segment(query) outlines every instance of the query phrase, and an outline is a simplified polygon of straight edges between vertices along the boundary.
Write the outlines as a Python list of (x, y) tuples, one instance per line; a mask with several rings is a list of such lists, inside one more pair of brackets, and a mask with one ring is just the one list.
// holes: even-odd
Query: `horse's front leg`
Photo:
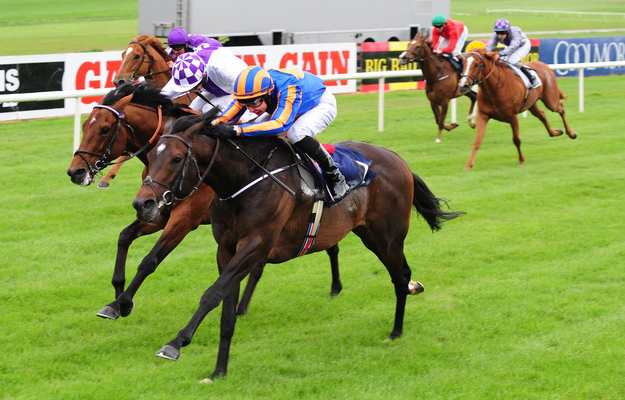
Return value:
[(467, 164), (464, 169), (469, 171), (474, 165), (476, 155), (481, 145), (485, 132), (487, 124), (490, 118), (488, 115), (478, 110), (477, 121), (477, 130), (471, 155), (469, 159)]
[(96, 188), (104, 189), (109, 187), (110, 180), (114, 179), (121, 168), (124, 162), (131, 158), (128, 156), (123, 156), (118, 159), (116, 164), (113, 165), (107, 173), (101, 180), (98, 184)]
[(134, 304), (133, 300), (134, 296), (146, 278), (155, 271), (160, 264), (167, 256), (187, 235), (190, 232), (198, 227), (200, 223), (200, 219), (193, 216), (185, 210), (182, 212), (176, 212), (181, 208), (174, 208), (168, 220), (162, 235), (149, 253), (143, 259), (137, 268), (137, 272), (125, 291), (113, 302), (107, 306), (119, 310), (121, 316), (125, 317), (129, 315), (132, 310)]
[(467, 119), (471, 128), (475, 129), (476, 127), (475, 117), (476, 119), (475, 107), (477, 98), (477, 94), (474, 91), (470, 90), (464, 95), (466, 96), (470, 99), (471, 103), (470, 109), (468, 114)]
[(435, 119), (437, 126), (437, 137), (435, 141), (436, 143), (441, 142), (442, 138), (442, 133), (446, 111), (446, 107), (445, 109), (445, 113), (444, 115), (442, 111), (440, 105), (431, 100), (430, 99), (430, 104), (435, 117)]
[(246, 286), (242, 297), (236, 309), (236, 315), (242, 315), (246, 313), (248, 309), (251, 298), (257, 284), (261, 277), (264, 270), (265, 265), (259, 265), (250, 272)]
[[(253, 268), (264, 263), (271, 247), (264, 245), (258, 238), (245, 243), (240, 241), (237, 245), (237, 252), (230, 259), (230, 254), (225, 245), (219, 244), (217, 259), (221, 274), (212, 286), (202, 295), (199, 306), (187, 325), (180, 331), (176, 337), (157, 352), (157, 356), (173, 360), (177, 360), (180, 354), (180, 349), (190, 344), (197, 329), (208, 313), (219, 305), (222, 300), (234, 290), (239, 287), (241, 281)], [(221, 337), (222, 342), (219, 347), (218, 364), (212, 376), (225, 375), (227, 368), (228, 356), (231, 336)], [(234, 307), (229, 304), (228, 309), (232, 308), (232, 313), (234, 317)], [(221, 267), (226, 263), (225, 267)]]
[[(142, 222), (137, 219), (121, 232), (118, 241), (118, 249), (116, 257), (112, 281), (112, 284), (115, 290), (115, 300), (124, 292), (125, 284), (125, 269), (128, 250), (133, 241), (139, 237), (151, 234), (161, 229), (164, 225), (153, 225)], [(114, 308), (109, 304), (102, 309), (97, 315), (104, 318), (117, 319), (120, 315), (118, 307)]]

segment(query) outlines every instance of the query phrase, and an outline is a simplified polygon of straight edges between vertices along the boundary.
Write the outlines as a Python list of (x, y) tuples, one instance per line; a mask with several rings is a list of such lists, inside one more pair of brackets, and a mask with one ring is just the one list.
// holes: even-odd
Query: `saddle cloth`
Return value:
[[(526, 88), (529, 89), (531, 86), (529, 79), (526, 74), (522, 72), (519, 68), (511, 64), (507, 64), (515, 73), (517, 75), (521, 78)], [(537, 87), (541, 85), (542, 85), (542, 83), (537, 73), (536, 75), (535, 75), (538, 81)]]
[[(366, 159), (361, 153), (345, 147), (328, 144), (323, 144), (324, 147), (332, 157), (340, 172), (344, 175), (348, 188), (348, 194), (360, 186), (365, 186), (369, 184), (376, 174), (368, 168), (372, 162)], [(321, 170), (317, 164), (304, 153), (298, 151), (297, 153), (302, 161), (307, 171), (311, 173), (314, 182), (307, 182), (308, 186), (312, 189), (318, 188), (317, 199), (323, 200), (326, 207), (334, 204), (327, 191), (326, 184)]]

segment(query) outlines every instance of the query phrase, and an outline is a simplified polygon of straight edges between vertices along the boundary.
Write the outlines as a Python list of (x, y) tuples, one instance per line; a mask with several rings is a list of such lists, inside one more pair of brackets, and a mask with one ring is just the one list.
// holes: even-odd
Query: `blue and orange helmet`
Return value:
[(235, 99), (242, 100), (255, 98), (270, 93), (275, 85), (268, 71), (257, 66), (251, 66), (241, 72), (235, 81), (234, 86), (234, 91), (232, 95)]

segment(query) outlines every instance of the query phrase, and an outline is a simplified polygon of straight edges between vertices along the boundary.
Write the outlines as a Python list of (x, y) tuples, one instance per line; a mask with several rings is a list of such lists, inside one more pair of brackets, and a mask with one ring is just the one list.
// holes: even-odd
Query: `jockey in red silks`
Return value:
[(468, 29), (462, 22), (446, 18), (443, 14), (438, 14), (432, 18), (432, 24), (434, 28), (432, 32), (432, 37), (431, 41), (433, 46), (433, 52), (436, 54), (447, 53), (458, 59), (468, 35)]

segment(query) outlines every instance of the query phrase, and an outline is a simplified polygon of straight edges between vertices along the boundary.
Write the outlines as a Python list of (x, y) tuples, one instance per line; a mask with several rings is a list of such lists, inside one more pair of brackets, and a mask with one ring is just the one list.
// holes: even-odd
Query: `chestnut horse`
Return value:
[[(168, 64), (171, 59), (162, 43), (154, 36), (143, 34), (137, 37), (133, 37), (128, 47), (122, 54), (122, 63), (113, 80), (114, 85), (118, 87), (126, 83), (134, 83), (141, 78), (155, 82), (158, 87), (162, 88), (172, 78), (171, 69)], [(126, 158), (122, 158), (119, 162), (115, 164), (101, 180), (96, 187), (100, 188), (108, 188), (110, 180), (114, 179)], [(175, 101), (184, 104), (189, 104), (191, 99), (189, 96), (184, 96)]]
[[(434, 54), (431, 42), (427, 40), (427, 35), (417, 33), (413, 39), (409, 44), (407, 50), (399, 55), (400, 64), (416, 61), (423, 74), (426, 84), (425, 89), (426, 95), (431, 105), (438, 128), (436, 142), (440, 142), (442, 138), (442, 130), (451, 131), (459, 125), (455, 123), (449, 125), (445, 125), (445, 120), (448, 108), (449, 101), (461, 95), (457, 91), (457, 85), (460, 78), (459, 74), (445, 57), (440, 55)], [(471, 101), (471, 105), (467, 119), (471, 128), (475, 128), (475, 116), (474, 112), (476, 100), (476, 94), (472, 90), (464, 93)]]
[(158, 86), (162, 88), (172, 78), (171, 69), (167, 63), (171, 60), (160, 40), (153, 36), (143, 34), (137, 37), (133, 37), (128, 47), (122, 54), (122, 63), (119, 70), (115, 76), (114, 83), (117, 88), (126, 83), (133, 83), (140, 78), (154, 80)]
[[(185, 328), (156, 354), (162, 358), (178, 360), (181, 347), (189, 345), (203, 318), (223, 300), (220, 341), (216, 367), (210, 378), (226, 375), (230, 347), (235, 325), (235, 308), (241, 279), (264, 263), (281, 263), (296, 257), (307, 234), (307, 224), (316, 197), (301, 181), (294, 158), (283, 140), (274, 137), (218, 139), (212, 136), (215, 128), (211, 125), (215, 112), (180, 118), (172, 125), (171, 132), (162, 136), (155, 149), (149, 153), (148, 174), (133, 203), (139, 219), (147, 221), (158, 220), (163, 199), (172, 194), (176, 198), (186, 198), (201, 181), (212, 187), (219, 199), (229, 199), (214, 202), (211, 217), (213, 234), (218, 244), (217, 260), (220, 276), (202, 296), (199, 307)], [(340, 202), (323, 210), (317, 238), (309, 252), (321, 251), (335, 245), (351, 231), (360, 237), (365, 246), (377, 256), (389, 272), (396, 295), (395, 318), (390, 339), (401, 337), (407, 295), (422, 292), (424, 287), (413, 279), (403, 249), (413, 205), (433, 231), (441, 228), (442, 223), (461, 214), (442, 210), (441, 201), (397, 154), (384, 148), (356, 142), (336, 143), (359, 152), (372, 162), (370, 168), (376, 175), (369, 185), (356, 188)], [(266, 171), (281, 171), (274, 176), (295, 193), (290, 193), (271, 179), (258, 180), (265, 172), (256, 167), (261, 160)], [(248, 190), (233, 198), (244, 186)], [(260, 181), (249, 188), (251, 181)]]
[(550, 137), (563, 135), (562, 129), (552, 129), (543, 110), (538, 107), (538, 98), (550, 111), (560, 113), (567, 134), (572, 140), (578, 136), (570, 127), (565, 117), (565, 111), (561, 100), (566, 98), (558, 86), (555, 75), (548, 65), (540, 61), (525, 63), (530, 67), (535, 70), (543, 84), (534, 89), (527, 89), (524, 83), (506, 63), (493, 59), (496, 53), (488, 52), (484, 49), (478, 49), (472, 52), (464, 53), (463, 74), (458, 86), (459, 91), (463, 92), (467, 90), (469, 86), (479, 85), (478, 99), (477, 132), (472, 153), (465, 168), (467, 170), (473, 167), (476, 155), (485, 133), (487, 123), (491, 118), (510, 124), (513, 132), (513, 142), (517, 147), (520, 165), (524, 164), (525, 159), (521, 151), (521, 142), (519, 132), (519, 124), (517, 115), (527, 109), (544, 124)]
[[(131, 152), (147, 166), (147, 150), (152, 148), (162, 133), (164, 123), (159, 126), (158, 107), (162, 108), (165, 119), (189, 114), (189, 112), (160, 94), (160, 89), (146, 82), (139, 85), (125, 85), (110, 92), (103, 98), (101, 106), (96, 106), (83, 124), (83, 138), (80, 146), (74, 156), (67, 172), (73, 182), (82, 186), (86, 186), (92, 183), (96, 174), (116, 158)], [(202, 224), (210, 224), (210, 207), (215, 193), (206, 185), (201, 185), (194, 195), (183, 201), (174, 202), (173, 206), (149, 224), (136, 220), (123, 230), (119, 236), (118, 249), (112, 281), (116, 300), (103, 308), (98, 315), (104, 318), (117, 319), (120, 315), (124, 317), (129, 315), (133, 307), (133, 298), (143, 281), (184, 238), (190, 232)], [(153, 248), (138, 266), (137, 274), (125, 290), (125, 265), (129, 247), (136, 238), (160, 231), (162, 228), (163, 233)], [(331, 296), (337, 295), (342, 289), (338, 269), (338, 246), (327, 250), (331, 260), (332, 276)], [(238, 307), (238, 313), (242, 314), (246, 311), (255, 286), (262, 273), (261, 267), (250, 278), (244, 294)]]

